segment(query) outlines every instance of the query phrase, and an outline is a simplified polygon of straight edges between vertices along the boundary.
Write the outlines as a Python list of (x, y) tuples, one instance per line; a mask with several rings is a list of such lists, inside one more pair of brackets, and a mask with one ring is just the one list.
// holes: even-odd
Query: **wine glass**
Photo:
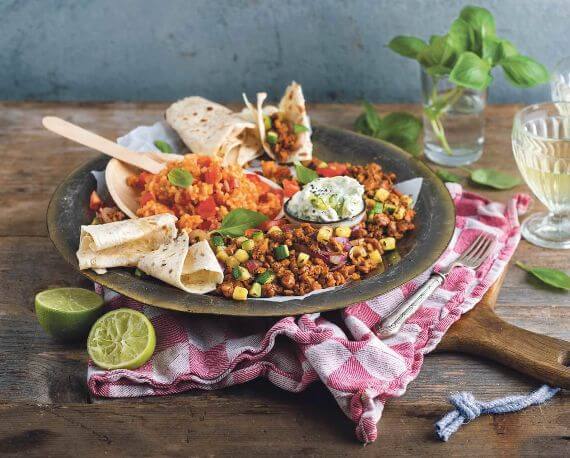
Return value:
[(570, 57), (567, 57), (558, 62), (551, 73), (551, 96), (553, 101), (570, 102)]
[(529, 242), (542, 247), (560, 249), (570, 249), (570, 102), (553, 102), (528, 106), (516, 114), (512, 134), (512, 141), (514, 156), (521, 174), (534, 194), (548, 209), (548, 213), (539, 213), (529, 216), (522, 225), (522, 235)]

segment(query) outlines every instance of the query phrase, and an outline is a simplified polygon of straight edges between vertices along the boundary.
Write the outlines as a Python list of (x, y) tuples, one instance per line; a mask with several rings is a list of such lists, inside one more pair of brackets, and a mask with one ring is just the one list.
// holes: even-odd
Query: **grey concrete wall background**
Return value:
[[(0, 99), (29, 100), (169, 100), (196, 93), (220, 101), (238, 101), (243, 90), (251, 94), (264, 89), (276, 99), (291, 79), (302, 83), (309, 101), (356, 101), (364, 98), (376, 102), (413, 102), (419, 100), (419, 70), (416, 63), (392, 53), (385, 45), (396, 34), (413, 34), (427, 38), (431, 34), (444, 32), (463, 6), (472, 2), (486, 7), (494, 13), (499, 34), (513, 41), (521, 52), (535, 57), (550, 68), (570, 51), (567, 45), (570, 22), (570, 0), (378, 0), (284, 0), (278, 1), (243, 0), (0, 0)], [(524, 90), (510, 87), (498, 70), (490, 94), (492, 102), (532, 102), (549, 98), (548, 86)]]

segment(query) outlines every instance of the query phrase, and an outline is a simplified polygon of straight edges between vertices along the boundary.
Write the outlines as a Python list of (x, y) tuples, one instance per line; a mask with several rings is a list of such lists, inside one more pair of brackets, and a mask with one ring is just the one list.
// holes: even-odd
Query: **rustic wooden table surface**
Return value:
[[(452, 391), (468, 390), (484, 399), (535, 389), (540, 383), (493, 363), (463, 355), (433, 354), (426, 359), (421, 373), (402, 398), (389, 401), (380, 424), (378, 441), (364, 448), (355, 440), (351, 422), (345, 418), (327, 391), (317, 383), (301, 395), (283, 392), (263, 380), (215, 392), (192, 392), (179, 396), (125, 400), (92, 399), (85, 385), (87, 356), (83, 345), (65, 345), (55, 342), (42, 331), (34, 317), (33, 300), (35, 293), (52, 286), (90, 286), (83, 278), (62, 260), (47, 237), (45, 214), (48, 201), (57, 184), (72, 170), (97, 154), (45, 131), (41, 126), (42, 115), (57, 115), (113, 139), (137, 125), (153, 123), (162, 116), (165, 103), (0, 103), (0, 342), (0, 453), (39, 456), (165, 455), (174, 456), (203, 455), (391, 455), (539, 455), (561, 456), (570, 454), (570, 396), (563, 392), (545, 406), (531, 408), (519, 413), (478, 419), (458, 432), (448, 444), (435, 440), (432, 424), (450, 408), (445, 398)], [(555, 337), (570, 340), (570, 295), (541, 287), (518, 268), (510, 267), (497, 306), (497, 313), (511, 323)], [(486, 152), (478, 165), (518, 173), (511, 153), (510, 132), (516, 106), (490, 106), (487, 111)], [(541, 249), (522, 242), (513, 259), (569, 270), (570, 252)], [(358, 106), (334, 104), (309, 107), (314, 121), (349, 128), (360, 111)], [(523, 185), (514, 190), (502, 192), (476, 189), (490, 198), (504, 202), (513, 193), (527, 190)], [(416, 108), (409, 106), (381, 105), (382, 112)]]

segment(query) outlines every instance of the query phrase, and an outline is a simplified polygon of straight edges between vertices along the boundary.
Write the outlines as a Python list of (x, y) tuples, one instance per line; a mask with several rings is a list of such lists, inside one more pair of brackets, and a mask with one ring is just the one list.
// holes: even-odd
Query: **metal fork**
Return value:
[(377, 330), (380, 337), (388, 337), (396, 333), (407, 319), (419, 309), (420, 307), (444, 281), (453, 268), (458, 267), (467, 267), (475, 270), (486, 260), (494, 245), (495, 239), (487, 235), (480, 234), (471, 244), (460, 257), (439, 272), (434, 272), (425, 284), (422, 286), (400, 306), (390, 314), (378, 325)]

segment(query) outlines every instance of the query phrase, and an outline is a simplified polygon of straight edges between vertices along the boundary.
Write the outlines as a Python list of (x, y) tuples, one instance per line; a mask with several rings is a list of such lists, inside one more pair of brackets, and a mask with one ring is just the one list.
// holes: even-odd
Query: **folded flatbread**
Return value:
[(217, 284), (223, 282), (223, 272), (215, 255), (207, 241), (201, 241), (190, 246), (187, 232), (181, 232), (178, 237), (154, 251), (145, 255), (138, 263), (138, 268), (146, 273), (167, 283), (191, 293), (204, 294), (215, 290)]
[(263, 148), (271, 158), (276, 158), (267, 140), (267, 135), (263, 115), (270, 116), (276, 113), (281, 113), (284, 118), (294, 124), (301, 125), (307, 128), (307, 131), (297, 134), (297, 142), (295, 150), (287, 157), (286, 163), (311, 159), (313, 147), (311, 139), (312, 131), (301, 86), (297, 83), (293, 81), (287, 88), (284, 95), (281, 100), (278, 107), (270, 106), (263, 107), (263, 103), (267, 97), (266, 93), (257, 93), (256, 108), (250, 103), (245, 94), (243, 94), (244, 101), (251, 114), (257, 126), (259, 137)]
[(243, 165), (261, 154), (262, 150), (255, 123), (234, 112), (226, 107), (198, 96), (193, 96), (180, 100), (169, 107), (166, 111), (166, 119), (168, 123), (179, 135), (183, 141), (193, 153), (217, 157), (222, 160), (223, 165), (229, 165), (236, 164)]
[(98, 225), (81, 226), (80, 243), (77, 255), (80, 269), (102, 269), (123, 266), (136, 266), (142, 256), (155, 250), (175, 237), (177, 232), (176, 224), (177, 218), (172, 214), (160, 214), (153, 216)]

